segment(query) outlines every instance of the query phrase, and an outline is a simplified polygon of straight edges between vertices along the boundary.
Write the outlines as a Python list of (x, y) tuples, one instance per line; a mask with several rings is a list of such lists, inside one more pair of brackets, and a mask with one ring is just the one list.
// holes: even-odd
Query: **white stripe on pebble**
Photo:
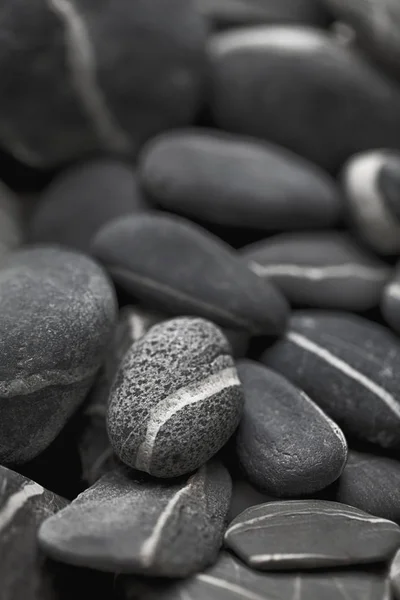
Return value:
[(374, 281), (378, 281), (387, 279), (388, 271), (385, 269), (381, 269), (358, 264), (329, 265), (321, 267), (315, 267), (290, 264), (277, 264), (263, 265), (253, 261), (249, 265), (252, 271), (261, 277), (276, 276), (280, 276), (309, 279), (313, 281), (320, 281), (326, 279), (347, 278), (354, 277)]
[(250, 591), (243, 587), (236, 584), (231, 583), (227, 581), (210, 575), (204, 574), (199, 574), (194, 577), (201, 581), (209, 584), (226, 590), (236, 595), (243, 600), (266, 600), (265, 595), (261, 596)]
[(271, 554), (253, 555), (249, 557), (249, 562), (252, 566), (256, 566), (262, 564), (266, 562), (276, 562), (285, 560), (302, 559), (322, 559), (320, 560), (332, 559), (333, 555), (327, 555), (316, 553), (302, 553)]
[(211, 375), (202, 381), (194, 383), (177, 391), (159, 402), (151, 412), (149, 416), (147, 427), (143, 441), (139, 447), (134, 465), (137, 469), (149, 472), (151, 465), (153, 451), (157, 436), (160, 430), (165, 424), (172, 417), (178, 412), (189, 405), (201, 402), (224, 390), (234, 386), (240, 386), (241, 384), (235, 367), (230, 367)]
[(27, 484), (21, 489), (9, 497), (6, 503), (0, 510), (0, 531), (8, 525), (14, 516), (25, 504), (30, 498), (44, 494), (44, 488), (35, 482)]

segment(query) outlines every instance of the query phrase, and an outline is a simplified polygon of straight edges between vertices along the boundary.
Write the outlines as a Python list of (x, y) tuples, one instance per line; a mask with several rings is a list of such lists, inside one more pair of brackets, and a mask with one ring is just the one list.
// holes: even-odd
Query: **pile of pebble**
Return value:
[(396, 0), (2, 0), (0, 11), (0, 375), (0, 600), (372, 600), (400, 599), (400, 128), (400, 2)]

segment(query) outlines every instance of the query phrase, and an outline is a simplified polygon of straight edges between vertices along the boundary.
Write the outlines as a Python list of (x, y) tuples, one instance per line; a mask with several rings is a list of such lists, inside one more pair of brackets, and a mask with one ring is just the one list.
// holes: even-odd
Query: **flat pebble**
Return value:
[(306, 394), (280, 375), (257, 363), (245, 360), (238, 363), (238, 372), (243, 388), (245, 399), (244, 411), (237, 433), (237, 452), (244, 471), (251, 482), (263, 491), (278, 497), (293, 497), (309, 494), (321, 490), (329, 485), (339, 477), (345, 465), (347, 457), (347, 443), (342, 431)]
[(273, 283), (279, 288), (292, 305), (300, 307), (311, 307), (355, 311), (364, 311), (378, 306), (383, 289), (391, 274), (389, 266), (361, 247), (346, 233), (331, 231), (327, 232), (288, 233), (277, 235), (243, 248), (240, 252), (253, 272)]
[(115, 452), (123, 462), (132, 467), (158, 477), (176, 477), (197, 469), (221, 449), (236, 429), (243, 410), (243, 394), (228, 342), (220, 330), (212, 323), (203, 319), (182, 317), (156, 325), (128, 351), (118, 372), (110, 397), (107, 419), (109, 437)]
[(113, 288), (105, 273), (95, 262), (83, 255), (50, 247), (32, 247), (13, 253), (0, 270), (0, 311), (2, 315), (0, 330), (0, 353), (2, 357), (0, 368), (0, 461), (7, 463), (19, 463), (28, 461), (45, 449), (57, 435), (75, 410), (83, 401), (93, 382), (104, 357), (116, 319), (116, 302)]
[(265, 352), (262, 357), (262, 362), (283, 375), (306, 392), (343, 430), (345, 434), (389, 448), (400, 445), (400, 377), (398, 366), (400, 355), (400, 344), (398, 339), (389, 329), (361, 317), (348, 313), (316, 311), (309, 310), (294, 313), (284, 337)]
[(245, 265), (236, 251), (202, 228), (180, 217), (153, 214), (120, 218), (105, 226), (94, 239), (92, 251), (104, 265), (116, 283), (149, 309), (156, 310), (171, 315), (195, 315), (212, 320), (224, 327), (243, 331), (256, 335), (277, 335), (285, 328), (288, 306), (283, 295), (271, 284), (260, 279)]
[(398, 334), (400, 333), (400, 261), (398, 263), (392, 280), (388, 282), (383, 291), (381, 302), (381, 311), (384, 318), (390, 327)]
[(336, 43), (333, 37), (321, 30), (306, 27), (285, 25), (287, 26), (262, 26), (219, 33), (211, 37), (209, 46), (212, 74), (212, 112), (218, 126), (229, 131), (260, 137), (284, 146), (330, 170), (336, 170), (350, 156), (356, 152), (376, 147), (400, 147), (400, 88), (378, 71), (361, 55)]
[(352, 156), (344, 166), (341, 177), (344, 193), (347, 200), (349, 219), (349, 224), (366, 243), (379, 254), (387, 255), (400, 254), (400, 153), (393, 150), (372, 150)]
[(92, 238), (104, 224), (120, 216), (134, 213), (146, 209), (146, 203), (138, 188), (135, 173), (129, 165), (119, 160), (106, 158), (81, 163), (64, 171), (54, 179), (42, 194), (29, 226), (29, 238), (34, 243), (52, 243), (59, 244), (88, 253)]
[(206, 27), (204, 20), (191, 0), (170, 0), (166, 12), (164, 0), (135, 0), (134, 8), (129, 0), (104, 0), (96, 10), (86, 0), (32, 0), (28, 5), (22, 0), (3, 0), (0, 28), (3, 34), (0, 43), (2, 92), (0, 102), (0, 135), (3, 148), (22, 162), (35, 167), (50, 167), (96, 152), (135, 153), (139, 145), (149, 137), (162, 130), (191, 123), (202, 101), (205, 66), (205, 49)]
[(252, 568), (263, 570), (290, 570), (335, 567), (384, 562), (392, 558), (400, 545), (400, 527), (391, 521), (373, 516), (361, 510), (340, 503), (317, 500), (293, 500), (289, 501), (271, 502), (250, 508), (234, 519), (225, 533), (225, 545)]
[(169, 577), (185, 577), (202, 569), (215, 561), (223, 540), (223, 533), (231, 495), (231, 480), (227, 471), (221, 464), (210, 462), (184, 482), (168, 483), (153, 480), (141, 481), (131, 472), (126, 469), (120, 469), (106, 475), (91, 488), (84, 492), (64, 510), (44, 522), (39, 531), (39, 542), (42, 549), (53, 559), (80, 566), (120, 573), (130, 573)]

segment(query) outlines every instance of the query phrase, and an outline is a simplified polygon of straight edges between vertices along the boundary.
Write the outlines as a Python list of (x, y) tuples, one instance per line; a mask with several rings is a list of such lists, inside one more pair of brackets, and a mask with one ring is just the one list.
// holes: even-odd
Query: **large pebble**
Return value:
[(400, 356), (400, 343), (390, 330), (378, 324), (350, 313), (311, 311), (294, 313), (284, 337), (263, 354), (262, 360), (266, 365), (282, 374), (303, 390), (342, 427), (344, 433), (385, 447), (394, 447), (400, 445), (400, 375), (398, 367)]
[(234, 519), (225, 533), (225, 544), (252, 568), (263, 570), (287, 570), (347, 566), (368, 563), (378, 563), (391, 559), (400, 545), (400, 527), (392, 521), (373, 516), (361, 510), (340, 503), (317, 500), (294, 500), (268, 503), (250, 508)]
[(393, 279), (389, 282), (388, 282), (383, 291), (381, 303), (381, 311), (386, 321), (393, 330), (398, 334), (400, 333), (400, 261), (397, 265)]
[(10, 252), (14, 250), (20, 246), (24, 238), (24, 234), (22, 220), (22, 207), (20, 201), (10, 189), (4, 184), (0, 182), (0, 261)]
[(0, 43), (2, 91), (0, 101), (0, 136), (3, 147), (21, 161), (34, 166), (51, 166), (98, 151), (132, 153), (148, 137), (162, 130), (191, 123), (201, 101), (205, 60), (205, 25), (192, 0), (169, 0), (167, 12), (164, 0), (136, 0), (133, 6), (130, 0), (104, 0), (95, 7), (84, 0), (33, 0), (28, 4), (23, 0), (3, 0), (0, 18), (0, 30), (3, 34)]
[(103, 225), (117, 217), (137, 212), (146, 209), (146, 204), (139, 190), (134, 172), (128, 165), (115, 159), (99, 159), (82, 163), (63, 172), (53, 180), (43, 193), (30, 224), (30, 240), (34, 242), (55, 243), (89, 253), (91, 239)]
[(139, 215), (118, 219), (105, 226), (94, 239), (92, 250), (105, 266), (116, 283), (149, 308), (172, 315), (190, 314), (210, 319), (225, 327), (246, 331), (253, 334), (278, 334), (284, 329), (288, 308), (285, 298), (273, 285), (263, 281), (248, 269), (236, 252), (217, 238), (199, 227), (180, 217), (157, 215)]
[(358, 245), (347, 233), (337, 232), (309, 232), (281, 234), (245, 247), (241, 252), (250, 268), (261, 277), (273, 282), (282, 292), (293, 306), (325, 308), (353, 311), (364, 311), (378, 306), (383, 289), (391, 274), (391, 269), (384, 263)]
[(238, 429), (237, 440), (237, 450), (240, 461), (249, 480), (259, 488), (274, 496), (283, 497), (293, 497), (313, 493), (326, 487), (338, 478), (343, 470), (347, 457), (347, 443), (341, 430), (308, 396), (280, 375), (252, 361), (238, 361), (238, 374), (243, 386), (245, 398), (244, 412)]
[(56, 436), (74, 411), (84, 399), (101, 364), (116, 319), (116, 303), (112, 286), (102, 269), (88, 257), (72, 252), (49, 247), (35, 247), (19, 251), (11, 255), (0, 272), (0, 311), (1, 315), (0, 336), (0, 460), (9, 464), (28, 461), (45, 449)]
[(388, 255), (400, 253), (400, 153), (393, 150), (373, 150), (368, 152), (357, 154), (348, 160), (343, 169), (341, 179), (348, 206), (349, 223), (366, 243), (379, 254)]
[(238, 425), (243, 410), (243, 394), (227, 340), (215, 325), (202, 319), (181, 317), (156, 325), (129, 350), (119, 370), (111, 393), (107, 419), (109, 436), (114, 450), (121, 460), (130, 466), (158, 477), (175, 477), (189, 472), (201, 466), (225, 444)]
[(341, 213), (342, 203), (334, 181), (321, 169), (281, 147), (235, 135), (198, 129), (163, 134), (150, 142), (143, 151), (140, 172), (141, 180), (145, 190), (150, 197), (165, 209), (207, 222), (228, 226), (251, 228), (268, 231), (282, 229), (320, 228), (334, 225)]
[(39, 529), (39, 542), (41, 547), (52, 558), (68, 563), (112, 572), (171, 577), (185, 577), (200, 570), (214, 561), (222, 544), (224, 528), (231, 495), (231, 482), (229, 474), (221, 464), (210, 462), (185, 481), (171, 484), (153, 480), (138, 480), (134, 473), (122, 468), (104, 476), (91, 488), (84, 492), (64, 510), (47, 520)]
[(400, 147), (400, 88), (376, 70), (360, 55), (336, 43), (332, 36), (320, 30), (297, 26), (259, 26), (259, 27), (215, 34), (210, 40), (209, 49), (212, 71), (212, 111), (217, 124), (225, 130), (262, 137), (286, 147), (330, 170), (335, 170), (353, 153), (375, 147)]

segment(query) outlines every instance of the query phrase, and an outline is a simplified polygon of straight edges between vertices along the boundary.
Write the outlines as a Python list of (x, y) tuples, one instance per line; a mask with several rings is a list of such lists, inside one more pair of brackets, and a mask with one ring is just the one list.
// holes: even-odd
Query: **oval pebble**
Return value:
[(294, 500), (268, 503), (247, 509), (230, 524), (225, 534), (225, 545), (252, 568), (263, 570), (290, 570), (345, 566), (383, 562), (391, 559), (400, 545), (400, 527), (391, 521), (373, 516), (356, 508), (339, 503), (319, 500)]
[(180, 217), (151, 215), (139, 215), (115, 220), (103, 228), (94, 239), (92, 250), (106, 268), (116, 283), (149, 308), (171, 315), (191, 314), (213, 320), (222, 326), (256, 334), (277, 335), (285, 328), (288, 306), (284, 297), (273, 285), (263, 281), (248, 269), (236, 251), (205, 230)]
[(139, 190), (134, 172), (128, 165), (115, 159), (98, 159), (82, 163), (61, 172), (43, 192), (29, 226), (29, 237), (33, 243), (52, 243), (59, 244), (88, 253), (92, 238), (103, 225), (117, 217), (145, 210), (146, 204)]
[(64, 510), (44, 522), (39, 531), (38, 540), (43, 551), (53, 559), (75, 565), (114, 572), (170, 577), (185, 577), (204, 568), (214, 561), (222, 544), (224, 527), (231, 495), (231, 482), (229, 474), (221, 464), (211, 462), (183, 482), (173, 483), (141, 480), (132, 472), (122, 468), (106, 475), (92, 487), (84, 492)]
[(118, 372), (109, 402), (107, 420), (109, 437), (115, 452), (123, 462), (132, 467), (158, 477), (177, 477), (198, 468), (216, 453), (228, 440), (238, 425), (243, 410), (243, 394), (227, 340), (215, 325), (202, 319), (181, 317), (156, 325), (128, 351)]
[(346, 463), (347, 455), (347, 443), (342, 431), (308, 396), (280, 375), (252, 361), (239, 361), (237, 366), (245, 397), (244, 412), (237, 432), (237, 452), (244, 471), (251, 482), (265, 492), (278, 497), (294, 497), (313, 493), (326, 487), (339, 477)]
[(330, 170), (337, 170), (353, 153), (376, 147), (400, 147), (400, 88), (378, 71), (360, 55), (340, 45), (327, 33), (312, 27), (288, 26), (261, 26), (216, 34), (210, 39), (209, 49), (212, 71), (212, 112), (218, 126), (229, 131), (260, 137), (284, 146)]
[(396, 268), (393, 279), (389, 282), (388, 282), (383, 291), (381, 303), (381, 312), (386, 321), (393, 330), (398, 334), (400, 333), (400, 261)]
[(373, 150), (368, 152), (358, 154), (350, 158), (343, 168), (341, 179), (348, 206), (349, 223), (366, 243), (378, 253), (383, 255), (400, 254), (400, 153), (393, 150)]
[(0, 312), (2, 316), (0, 331), (0, 460), (5, 463), (20, 463), (30, 460), (50, 444), (85, 397), (103, 360), (116, 318), (116, 302), (113, 288), (105, 273), (95, 262), (83, 255), (50, 247), (33, 247), (14, 252), (4, 264), (0, 274)]
[(278, 146), (239, 136), (199, 129), (182, 131), (163, 134), (150, 142), (143, 150), (139, 171), (142, 184), (147, 194), (166, 210), (182, 214), (188, 217), (222, 225), (270, 231), (282, 229), (320, 228), (334, 225), (341, 213), (342, 204), (336, 184), (324, 171), (300, 157)]
[(387, 448), (400, 446), (400, 374), (397, 366), (400, 358), (400, 342), (389, 329), (358, 316), (348, 313), (316, 311), (309, 310), (294, 313), (284, 337), (263, 353), (262, 362), (283, 375), (303, 390), (349, 435)]

